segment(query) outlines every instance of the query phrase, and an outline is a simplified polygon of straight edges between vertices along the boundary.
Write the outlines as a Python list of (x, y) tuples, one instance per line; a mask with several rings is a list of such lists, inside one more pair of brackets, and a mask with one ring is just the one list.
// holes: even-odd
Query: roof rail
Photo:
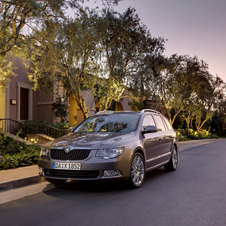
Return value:
[(150, 112), (154, 113), (161, 114), (161, 113), (155, 110), (149, 109), (142, 109), (141, 112), (142, 113), (146, 112)]

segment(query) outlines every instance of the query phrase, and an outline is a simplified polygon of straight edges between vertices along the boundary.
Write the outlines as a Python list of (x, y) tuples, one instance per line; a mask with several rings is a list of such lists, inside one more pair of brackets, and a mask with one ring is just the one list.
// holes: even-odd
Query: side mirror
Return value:
[(149, 133), (154, 133), (158, 131), (156, 127), (157, 126), (147, 126), (145, 130), (141, 132), (142, 134)]

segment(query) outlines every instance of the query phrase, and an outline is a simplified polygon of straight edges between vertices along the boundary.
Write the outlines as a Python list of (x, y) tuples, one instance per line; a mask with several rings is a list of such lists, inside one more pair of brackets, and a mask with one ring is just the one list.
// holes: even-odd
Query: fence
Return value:
[(43, 144), (49, 141), (60, 137), (70, 132), (70, 130), (68, 129), (58, 129), (35, 120), (30, 120), (19, 122), (15, 120), (8, 118), (3, 118), (5, 119), (0, 119), (0, 124), (1, 132), (4, 133), (10, 133), (14, 135), (18, 135), (21, 138), (25, 139), (25, 136), (29, 142), (35, 142), (39, 144)]

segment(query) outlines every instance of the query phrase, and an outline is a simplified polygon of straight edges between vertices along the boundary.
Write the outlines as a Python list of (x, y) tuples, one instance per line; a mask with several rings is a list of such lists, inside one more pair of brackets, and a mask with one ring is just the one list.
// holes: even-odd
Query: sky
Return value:
[(124, 0), (114, 7), (115, 11), (124, 12), (129, 7), (135, 8), (137, 13), (141, 19), (141, 20), (148, 28), (153, 37), (162, 37), (169, 40), (165, 44), (166, 49), (164, 53), (167, 57), (175, 53), (182, 55), (196, 56), (201, 60), (205, 61), (209, 66), (209, 72), (214, 76), (218, 75), (220, 77), (226, 82), (226, 0)]

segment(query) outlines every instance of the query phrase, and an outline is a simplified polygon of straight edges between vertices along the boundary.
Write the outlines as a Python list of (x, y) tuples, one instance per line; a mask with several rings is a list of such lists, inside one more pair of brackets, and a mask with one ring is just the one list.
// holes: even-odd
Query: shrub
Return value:
[(192, 129), (187, 130), (187, 131), (183, 129), (178, 129), (177, 131), (178, 139), (179, 141), (183, 141), (193, 139), (191, 140), (198, 139), (208, 139), (217, 138), (219, 137), (215, 134), (211, 134), (208, 130), (195, 131)]
[(0, 170), (2, 170), (19, 167), (28, 166), (33, 165), (38, 163), (38, 160), (40, 151), (34, 150), (31, 152), (27, 153), (26, 151), (22, 151), (19, 153), (13, 154), (15, 155), (6, 154), (2, 156), (2, 160), (0, 163)]
[(184, 129), (178, 129), (177, 132), (178, 140), (181, 141), (186, 141), (191, 139), (189, 138), (188, 138), (186, 133)]
[(21, 143), (18, 141), (8, 137), (6, 134), (1, 134), (0, 137), (0, 153), (2, 160), (1, 162), (0, 160), (0, 170), (14, 168), (23, 166), (27, 166), (35, 164), (37, 164), (41, 147), (37, 145), (33, 144), (34, 145), (26, 145), (25, 143)]

